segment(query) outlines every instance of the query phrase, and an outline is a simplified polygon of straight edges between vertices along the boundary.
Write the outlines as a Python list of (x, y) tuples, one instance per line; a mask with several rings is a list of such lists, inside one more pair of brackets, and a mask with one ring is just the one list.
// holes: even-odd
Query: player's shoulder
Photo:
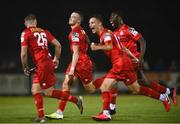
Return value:
[(131, 31), (135, 30), (135, 28), (126, 24), (123, 24), (122, 28), (125, 30), (127, 30), (131, 32)]
[(104, 36), (111, 36), (113, 33), (111, 30), (106, 28), (106, 30), (105, 28), (103, 32)]
[(131, 28), (129, 25), (125, 24), (124, 23), (120, 29), (125, 30), (129, 30), (129, 28)]
[(21, 37), (27, 36), (30, 35), (31, 32), (30, 32), (29, 28), (24, 29), (21, 33)]
[(23, 30), (22, 33), (26, 33), (29, 32), (29, 29), (27, 28)]
[(130, 27), (130, 25), (127, 30), (128, 30), (129, 34), (131, 34), (135, 36), (139, 34), (140, 34), (134, 27)]

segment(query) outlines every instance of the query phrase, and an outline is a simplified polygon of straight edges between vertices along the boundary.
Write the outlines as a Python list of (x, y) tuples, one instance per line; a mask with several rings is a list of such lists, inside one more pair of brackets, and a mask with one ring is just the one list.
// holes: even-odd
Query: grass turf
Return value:
[[(111, 119), (110, 123), (180, 123), (180, 106), (174, 107), (173, 103), (171, 106), (171, 110), (170, 112), (166, 112), (162, 103), (156, 100), (151, 99), (143, 96), (131, 95), (119, 95), (117, 101), (117, 114), (112, 116), (112, 121)], [(0, 123), (32, 123), (34, 118), (37, 116), (33, 97), (29, 96), (20, 97), (14, 96), (3, 96), (1, 97), (0, 98)], [(81, 116), (77, 108), (74, 104), (70, 103), (67, 104), (64, 114), (64, 119), (62, 120), (47, 120), (48, 123), (95, 123), (97, 122), (93, 120), (92, 121), (91, 116), (95, 115), (100, 112), (101, 112), (101, 106), (102, 104), (100, 95), (95, 96), (93, 95), (90, 96), (86, 95), (87, 96), (83, 96), (84, 103), (84, 114), (82, 115)], [(53, 112), (57, 109), (58, 105), (58, 101), (57, 99), (49, 98), (45, 97), (44, 101), (45, 109), (45, 114), (49, 114)], [(180, 104), (180, 96), (178, 96), (178, 101)]]

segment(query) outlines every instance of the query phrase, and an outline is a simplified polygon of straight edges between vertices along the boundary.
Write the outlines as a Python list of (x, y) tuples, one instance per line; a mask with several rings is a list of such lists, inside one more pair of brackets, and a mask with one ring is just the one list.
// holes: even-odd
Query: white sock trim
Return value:
[(110, 104), (110, 110), (114, 110), (116, 107), (116, 105), (111, 103)]
[(168, 88), (166, 88), (166, 94), (170, 95), (168, 94), (170, 94), (170, 89)]

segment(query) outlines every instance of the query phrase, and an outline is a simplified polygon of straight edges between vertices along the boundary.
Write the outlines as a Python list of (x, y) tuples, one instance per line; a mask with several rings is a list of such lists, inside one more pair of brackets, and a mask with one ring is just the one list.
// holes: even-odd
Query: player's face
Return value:
[(118, 15), (115, 13), (111, 13), (110, 18), (110, 22), (113, 28), (114, 26), (114, 28), (118, 27)]
[(69, 20), (69, 25), (76, 25), (74, 24), (78, 23), (79, 20), (80, 22), (79, 18), (80, 18), (78, 14), (79, 13), (75, 13), (73, 12), (70, 17)]
[(91, 17), (93, 18), (90, 18), (89, 22), (89, 26), (92, 31), (92, 33), (97, 33), (99, 28), (100, 23), (99, 20), (95, 19), (97, 18)]

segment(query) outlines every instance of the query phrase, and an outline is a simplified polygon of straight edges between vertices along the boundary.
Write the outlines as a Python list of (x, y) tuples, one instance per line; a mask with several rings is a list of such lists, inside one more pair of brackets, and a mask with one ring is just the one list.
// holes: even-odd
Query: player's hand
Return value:
[(55, 58), (54, 57), (53, 62), (55, 66), (55, 69), (57, 69), (59, 65), (59, 60)]
[(91, 46), (91, 50), (94, 51), (98, 50), (97, 47), (97, 45), (96, 44), (92, 42), (90, 48)]
[(25, 76), (29, 76), (30, 74), (29, 67), (27, 65), (24, 69), (24, 72)]
[(135, 57), (136, 58), (132, 58), (132, 62), (135, 63), (139, 64), (140, 63), (139, 59)]
[(69, 74), (69, 78), (70, 80), (73, 79), (74, 73), (74, 68), (71, 68)]

